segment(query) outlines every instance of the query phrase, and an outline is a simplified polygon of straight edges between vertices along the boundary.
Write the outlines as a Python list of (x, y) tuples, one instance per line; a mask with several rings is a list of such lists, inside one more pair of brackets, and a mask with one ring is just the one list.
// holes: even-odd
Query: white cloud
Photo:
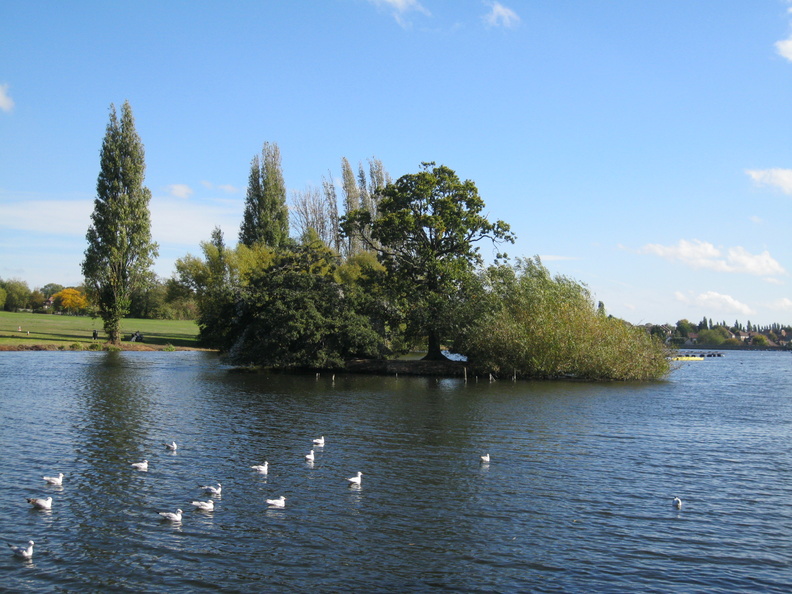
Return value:
[[(191, 204), (187, 206), (182, 198), (172, 196), (160, 197), (154, 196), (149, 204), (153, 240), (161, 244), (177, 244), (197, 247), (201, 241), (208, 240), (214, 227), (219, 225), (224, 229), (237, 229), (244, 209), (241, 202), (226, 200)], [(94, 204), (93, 199), (73, 200), (32, 199), (0, 202), (0, 227), (18, 231), (56, 236), (84, 237), (90, 225)]]
[(57, 235), (84, 236), (90, 225), (90, 216), (93, 210), (93, 200), (53, 200), (37, 199), (35, 200), (19, 200), (0, 203), (0, 226), (6, 228), (29, 232)]
[(484, 22), (491, 27), (499, 27), (511, 28), (517, 26), (520, 21), (520, 17), (511, 9), (496, 1), (484, 2), (492, 8), (483, 18)]
[(8, 93), (9, 85), (7, 84), (2, 84), (0, 87), (0, 110), (7, 112), (11, 112), (14, 108), (15, 104), (13, 100)]
[(781, 298), (771, 303), (770, 306), (772, 309), (784, 311), (792, 311), (792, 299), (786, 298)]
[(774, 168), (763, 170), (746, 170), (746, 172), (754, 181), (758, 186), (770, 186), (775, 187), (787, 194), (792, 194), (792, 169), (786, 169)]
[(229, 184), (215, 184), (211, 182), (203, 179), (200, 183), (207, 189), (211, 190), (218, 189), (224, 192), (229, 194), (233, 194), (239, 192), (239, 188)]
[(697, 240), (690, 241), (682, 239), (677, 245), (667, 246), (656, 244), (647, 244), (639, 252), (657, 255), (671, 261), (679, 261), (695, 269), (709, 269), (721, 272), (749, 274), (761, 276), (774, 276), (787, 274), (786, 270), (771, 256), (767, 250), (759, 254), (752, 254), (740, 246), (728, 248), (724, 257), (721, 250), (710, 243)]
[(242, 213), (243, 207), (238, 201), (230, 202), (226, 201), (186, 205), (182, 199), (170, 197), (153, 197), (150, 203), (152, 239), (161, 244), (177, 244), (187, 246), (197, 247), (201, 241), (209, 240), (214, 226), (219, 226), (224, 229), (231, 229), (238, 228)]
[(174, 197), (187, 199), (193, 194), (193, 190), (189, 186), (185, 184), (172, 184), (167, 186), (168, 192)]
[(540, 255), (539, 257), (541, 261), (545, 262), (556, 261), (562, 261), (579, 260), (579, 257), (572, 256), (550, 255)]
[(390, 8), (395, 19), (403, 27), (408, 25), (403, 16), (410, 12), (419, 12), (427, 16), (431, 16), (431, 13), (417, 0), (368, 0), (370, 3), (380, 7)]
[(778, 54), (787, 60), (792, 61), (792, 37), (775, 43), (776, 50)]
[(713, 291), (708, 291), (692, 297), (689, 297), (678, 291), (675, 294), (676, 299), (684, 303), (696, 305), (707, 311), (713, 310), (725, 313), (736, 313), (746, 315), (752, 315), (756, 313), (751, 307), (737, 300), (730, 296)]

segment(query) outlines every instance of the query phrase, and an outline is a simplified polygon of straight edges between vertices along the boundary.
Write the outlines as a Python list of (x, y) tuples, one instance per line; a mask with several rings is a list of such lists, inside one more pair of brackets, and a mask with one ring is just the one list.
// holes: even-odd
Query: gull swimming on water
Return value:
[(26, 498), (27, 502), (32, 505), (36, 509), (47, 510), (51, 510), (52, 504), (52, 497), (48, 497), (46, 498)]
[(265, 475), (268, 474), (268, 462), (266, 461), (261, 465), (254, 465), (250, 467), (251, 469), (255, 470), (260, 473)]
[(63, 473), (58, 473), (60, 474), (56, 477), (51, 477), (45, 476), (44, 475), (43, 480), (52, 485), (61, 486), (62, 484), (63, 479), (64, 475)]
[(142, 462), (132, 463), (131, 466), (137, 470), (142, 471), (147, 471), (148, 469), (148, 461), (144, 459)]
[(266, 503), (271, 507), (278, 508), (284, 508), (286, 499), (285, 496), (281, 496), (276, 499), (266, 499)]
[(490, 456), (488, 452), (487, 454), (480, 456), (481, 462), (484, 463), (489, 463), (490, 461)]
[(313, 462), (315, 458), (314, 451), (312, 448), (309, 453), (305, 455), (305, 457), (306, 461), (311, 462)]
[(8, 546), (12, 549), (14, 556), (24, 559), (28, 559), (32, 558), (33, 552), (34, 540), (29, 540), (26, 546), (16, 546), (9, 543)]
[(324, 436), (320, 436), (322, 437), (313, 440), (313, 444), (318, 447), (324, 447), (325, 443), (325, 441)]
[(157, 512), (165, 520), (172, 522), (181, 522), (182, 518), (182, 513), (183, 513), (181, 509), (177, 509), (176, 513), (170, 512)]
[(215, 496), (221, 495), (222, 489), (222, 485), (218, 482), (216, 487), (209, 485), (198, 487), (203, 490), (208, 494)]
[(354, 477), (345, 479), (349, 482), (350, 486), (361, 485), (362, 472), (358, 471), (356, 476)]
[(211, 499), (206, 501), (192, 501), (191, 504), (196, 507), (197, 510), (202, 511), (214, 511), (214, 503)]
[(178, 447), (175, 441), (172, 441), (170, 444), (166, 443), (163, 444), (168, 450), (172, 451), (176, 451)]
[(679, 497), (675, 497), (673, 501), (673, 505), (678, 509), (681, 509), (682, 505), (682, 501)]

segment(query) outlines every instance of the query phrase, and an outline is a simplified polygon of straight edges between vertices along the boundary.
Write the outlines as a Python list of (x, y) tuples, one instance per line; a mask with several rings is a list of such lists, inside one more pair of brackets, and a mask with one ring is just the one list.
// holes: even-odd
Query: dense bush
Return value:
[(661, 342), (643, 329), (606, 315), (602, 306), (596, 308), (586, 287), (563, 276), (552, 277), (538, 259), (522, 259), (514, 268), (502, 266), (491, 268), (482, 275), (482, 289), (478, 299), (479, 316), (460, 333), (455, 342), (455, 350), (466, 355), (471, 363), (481, 371), (532, 378), (574, 377), (583, 379), (612, 380), (642, 380), (662, 378), (670, 371), (667, 350)]

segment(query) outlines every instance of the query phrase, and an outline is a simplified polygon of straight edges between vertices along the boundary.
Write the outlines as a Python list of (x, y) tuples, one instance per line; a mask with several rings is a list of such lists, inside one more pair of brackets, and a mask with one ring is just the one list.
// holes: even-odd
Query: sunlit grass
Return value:
[[(0, 346), (28, 348), (35, 345), (51, 345), (68, 349), (76, 343), (86, 349), (95, 342), (104, 343), (107, 339), (103, 332), (101, 319), (78, 316), (0, 312)], [(125, 340), (135, 331), (139, 331), (144, 337), (145, 345), (163, 347), (169, 344), (181, 348), (198, 348), (198, 327), (194, 321), (133, 319), (122, 319), (122, 335)], [(94, 328), (99, 332), (99, 341), (93, 341), (92, 335)]]

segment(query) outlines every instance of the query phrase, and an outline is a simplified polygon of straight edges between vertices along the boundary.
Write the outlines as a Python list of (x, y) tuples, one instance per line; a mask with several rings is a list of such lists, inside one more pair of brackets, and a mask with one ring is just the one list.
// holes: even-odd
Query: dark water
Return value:
[[(726, 357), (685, 364), (666, 382), (645, 384), (525, 383), (395, 378), (262, 376), (229, 374), (212, 355), (200, 353), (20, 353), (0, 354), (0, 477), (0, 538), (11, 543), (37, 542), (32, 562), (0, 552), (0, 588), (6, 591), (253, 592), (636, 592), (789, 592), (792, 588), (792, 354), (729, 352)], [(224, 486), (213, 513), (195, 512), (189, 502), (206, 498), (196, 486), (219, 482)], [(54, 499), (52, 512), (32, 511), (24, 498), (49, 496)], [(311, 468), (303, 460), (313, 437), (327, 437)], [(161, 521), (157, 511), (185, 510), (181, 525)], [(63, 488), (46, 486), (41, 476), (65, 472)], [(265, 498), (287, 496), (286, 509), (268, 509)], [(268, 459), (271, 471), (265, 478), (248, 468)], [(346, 478), (363, 471), (361, 489), (348, 488)], [(129, 463), (149, 459), (149, 472), (136, 472)], [(160, 445), (173, 439), (181, 446), (173, 454)], [(685, 503), (680, 511), (670, 504), (677, 494)], [(488, 451), (493, 462), (481, 466), (479, 456)]]

